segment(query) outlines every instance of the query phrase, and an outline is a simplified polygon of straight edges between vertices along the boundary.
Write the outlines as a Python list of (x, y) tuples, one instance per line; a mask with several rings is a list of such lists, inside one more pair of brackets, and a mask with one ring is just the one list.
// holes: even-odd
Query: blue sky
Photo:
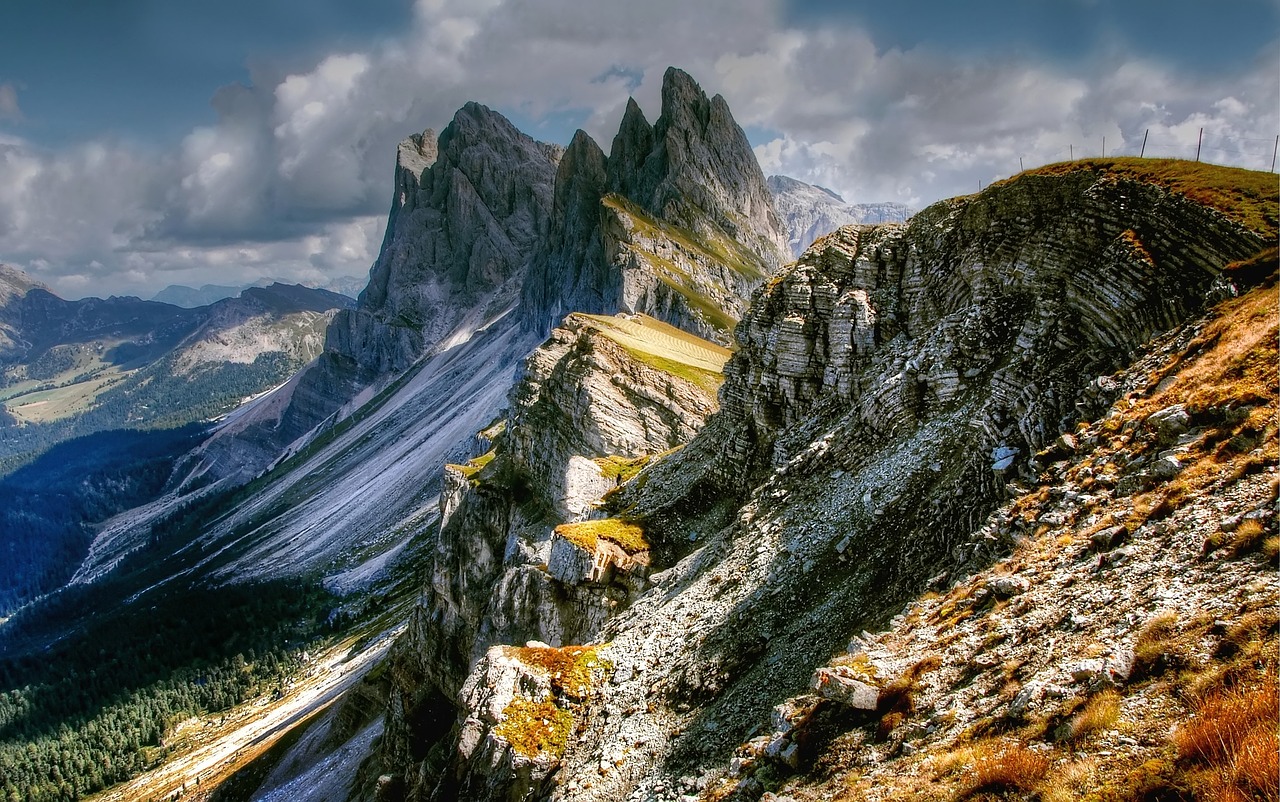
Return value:
[(1189, 0), (976, 0), (932, 3), (789, 0), (616, 1), (528, 0), (229, 0), (225, 2), (6, 0), (0, 35), (0, 260), (26, 270), (67, 296), (118, 293), (149, 295), (169, 283), (233, 283), (267, 275), (303, 281), (366, 273), (382, 237), (395, 143), (409, 133), (442, 126), (467, 99), (487, 103), (537, 138), (564, 143), (581, 126), (607, 147), (629, 94), (655, 117), (661, 72), (674, 63), (728, 101), (766, 169), (832, 187), (853, 201), (897, 200), (918, 207), (1035, 164), (1099, 151), (1134, 153), (1149, 130), (1148, 155), (1193, 156), (1197, 131), (1204, 127), (1206, 158), (1266, 170), (1280, 122), (1280, 4), (1267, 0), (1211, 4)]

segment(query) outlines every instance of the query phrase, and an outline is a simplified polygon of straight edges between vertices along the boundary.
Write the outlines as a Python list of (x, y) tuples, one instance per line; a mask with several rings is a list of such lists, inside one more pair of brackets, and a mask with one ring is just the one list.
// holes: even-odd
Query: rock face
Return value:
[(334, 321), (328, 349), (353, 359), (363, 368), (380, 374), (403, 371), (468, 317), (477, 326), (516, 301), (526, 256), (548, 219), (553, 178), (561, 150), (535, 141), (514, 128), (504, 117), (478, 104), (467, 103), (435, 142), (430, 131), (403, 141), (398, 149), (395, 192), (382, 249), (356, 310)]
[[(643, 586), (643, 574), (620, 569), (587, 581), (586, 572), (558, 579), (549, 571), (559, 523), (593, 516), (600, 497), (620, 484), (618, 471), (639, 465), (689, 439), (715, 407), (716, 372), (729, 352), (654, 320), (572, 315), (527, 361), (524, 376), (511, 394), (511, 409), (502, 424), (485, 431), (494, 448), (466, 465), (446, 467), (441, 529), (428, 585), (394, 657), (392, 709), (383, 760), (405, 778), (411, 799), (453, 799), (455, 776), (483, 775), (474, 761), (482, 753), (485, 764), (529, 767), (502, 742), (475, 753), (478, 734), (457, 740), (478, 716), (490, 726), (502, 721), (498, 710), (486, 716), (466, 705), (455, 717), (459, 692), (466, 698), (492, 696), (491, 684), (467, 679), (472, 668), (494, 644), (522, 644), (530, 638), (556, 646), (594, 639), (609, 613)], [(498, 799), (533, 781), (527, 771), (491, 776), (477, 798)], [(439, 775), (413, 755), (429, 748), (466, 753), (455, 774)], [(560, 545), (568, 551), (586, 548), (580, 543)], [(559, 762), (541, 766), (539, 779)], [(482, 672), (495, 670), (492, 658)]]
[(582, 131), (576, 133), (557, 171), (551, 227), (545, 247), (534, 256), (523, 294), (522, 316), (527, 328), (545, 333), (570, 311), (645, 313), (715, 341), (726, 342), (751, 290), (786, 260), (786, 242), (763, 177), (746, 138), (720, 95), (709, 99), (686, 73), (671, 67), (664, 76), (661, 117), (651, 126), (634, 100), (630, 101), (608, 156)]
[(405, 139), (398, 148), (394, 193), (382, 249), (355, 309), (338, 314), (328, 329), (324, 354), (290, 385), (288, 401), (258, 421), (241, 424), (234, 433), (206, 445), (206, 470), (223, 476), (230, 469), (246, 480), (259, 472), (290, 445), (313, 430), (370, 385), (396, 377), (445, 340), (460, 340), (508, 311), (518, 299), (527, 257), (546, 226), (560, 148), (540, 143), (519, 132), (504, 117), (477, 103), (468, 103), (436, 139), (431, 131)]
[(796, 179), (780, 175), (768, 176), (767, 182), (776, 209), (788, 235), (790, 250), (794, 258), (799, 258), (815, 240), (845, 225), (870, 223), (904, 222), (914, 211), (901, 204), (888, 202), (880, 203), (849, 204), (838, 194), (826, 188), (805, 183)]
[[(1014, 482), (1034, 477), (1031, 455), (1056, 442), (1063, 428), (1106, 408), (1117, 385), (1096, 378), (1131, 362), (1143, 343), (1199, 310), (1223, 265), (1262, 250), (1267, 240), (1216, 211), (1149, 183), (1084, 166), (1063, 175), (1026, 175), (971, 197), (937, 204), (902, 225), (845, 228), (815, 244), (799, 263), (758, 291), (737, 332), (738, 350), (727, 366), (720, 411), (687, 447), (650, 466), (606, 501), (608, 509), (641, 526), (654, 559), (647, 583), (631, 587), (607, 619), (553, 632), (557, 644), (577, 635), (610, 643), (612, 680), (577, 718), (550, 786), (519, 780), (469, 799), (516, 798), (532, 792), (567, 800), (668, 799), (692, 790), (707, 767), (721, 765), (782, 699), (805, 690), (815, 671), (857, 631), (882, 625), (933, 577), (975, 563), (1001, 535), (981, 527)], [(463, 684), (458, 678), (488, 644), (538, 637), (544, 614), (533, 596), (512, 594), (516, 576), (497, 567), (528, 544), (528, 533), (513, 537), (507, 512), (457, 504), (441, 536), (432, 586), (402, 652), (402, 680), (387, 731), (411, 732), (414, 704), (446, 710)], [(438, 770), (408, 759), (413, 799), (426, 798)], [(446, 777), (478, 772), (467, 751), (446, 747)], [(872, 683), (840, 670), (847, 696), (866, 708)], [(1015, 602), (1027, 591), (1020, 580), (995, 583)], [(774, 750), (783, 762), (799, 758), (784, 738)], [(533, 530), (528, 506), (517, 523)]]

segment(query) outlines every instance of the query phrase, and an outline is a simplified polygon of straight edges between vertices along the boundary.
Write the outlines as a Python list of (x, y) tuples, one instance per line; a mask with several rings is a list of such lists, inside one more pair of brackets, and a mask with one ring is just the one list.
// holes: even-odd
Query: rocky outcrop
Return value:
[(578, 131), (558, 169), (551, 226), (545, 247), (534, 256), (523, 294), (522, 316), (527, 327), (545, 333), (569, 311), (646, 313), (712, 340), (726, 342), (751, 290), (787, 259), (785, 240), (762, 175), (745, 135), (734, 121), (722, 97), (708, 97), (687, 74), (672, 67), (664, 76), (661, 117), (651, 126), (634, 100), (629, 102), (608, 157), (584, 132)]
[(896, 222), (904, 222), (914, 211), (903, 205), (893, 202), (849, 204), (838, 194), (827, 188), (809, 184), (783, 175), (770, 175), (766, 182), (772, 195), (775, 207), (788, 235), (790, 250), (794, 258), (798, 258), (819, 238), (845, 225)]
[[(453, 776), (480, 775), (475, 755), (482, 754), (485, 765), (532, 766), (491, 745), (476, 753), (479, 736), (457, 739), (479, 713), (467, 700), (489, 685), (466, 677), (491, 646), (536, 640), (556, 646), (592, 640), (610, 614), (643, 587), (645, 573), (632, 571), (634, 546), (614, 561), (621, 568), (603, 573), (550, 571), (558, 536), (557, 524), (594, 516), (601, 497), (620, 483), (621, 477), (690, 438), (715, 407), (715, 390), (727, 351), (652, 319), (571, 315), (528, 360), (504, 422), (487, 430), (492, 449), (465, 465), (447, 466), (439, 537), (427, 587), (392, 661), (395, 683), (383, 765), (400, 766), (411, 799), (454, 798)], [(537, 785), (548, 769), (544, 764), (537, 777), (523, 770), (489, 776), (483, 798), (497, 799)], [(444, 776), (414, 755), (436, 748), (452, 762), (454, 749), (463, 751)], [(559, 543), (562, 550), (583, 550), (580, 562), (588, 566), (597, 556), (580, 540)], [(504, 719), (496, 711), (483, 719), (491, 727)], [(464, 698), (456, 722), (452, 714), (461, 692)]]
[[(577, 725), (566, 746), (552, 792), (560, 799), (669, 799), (698, 789), (782, 700), (807, 688), (815, 670), (861, 629), (882, 626), (914, 594), (978, 559), (1002, 534), (982, 529), (988, 513), (1037, 470), (1031, 458), (1077, 420), (1105, 409), (1117, 387), (1104, 376), (1132, 361), (1144, 342), (1199, 310), (1224, 264), (1262, 249), (1266, 239), (1219, 212), (1148, 182), (1085, 167), (1059, 175), (1027, 175), (967, 198), (931, 206), (906, 225), (847, 228), (817, 243), (798, 264), (760, 290), (737, 332), (739, 349), (727, 366), (720, 411), (688, 446), (651, 466), (609, 499), (610, 508), (641, 526), (655, 558), (645, 591), (614, 611), (595, 637), (610, 644), (615, 666), (608, 692)], [(479, 597), (495, 586), (473, 572), (457, 583)], [(1015, 580), (1000, 585), (1000, 594), (1024, 592)], [(500, 540), (493, 540), (484, 560), (496, 560)], [(625, 759), (612, 759), (616, 744), (628, 744)], [(459, 572), (482, 560), (463, 558), (454, 565)], [(892, 677), (866, 685), (888, 692)], [(461, 544), (442, 537), (442, 549)]]

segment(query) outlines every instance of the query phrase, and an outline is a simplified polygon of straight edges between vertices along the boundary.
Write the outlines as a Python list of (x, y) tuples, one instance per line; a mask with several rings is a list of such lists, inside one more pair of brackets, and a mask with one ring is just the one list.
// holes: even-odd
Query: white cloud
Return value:
[[(1136, 152), (1149, 128), (1148, 155), (1194, 155), (1195, 136), (1204, 127), (1207, 159), (1267, 169), (1277, 121), (1275, 51), (1261, 55), (1256, 68), (1218, 81), (1113, 51), (1078, 67), (1000, 55), (974, 60), (923, 47), (885, 50), (858, 28), (790, 29), (783, 25), (780, 0), (657, 0), (647, 3), (610, 3), (419, 0), (404, 34), (363, 51), (332, 53), (293, 75), (253, 75), (253, 86), (227, 86), (213, 97), (217, 123), (194, 129), (168, 152), (106, 140), (50, 152), (13, 137), (0, 136), (0, 259), (32, 267), (42, 279), (70, 293), (135, 291), (145, 294), (168, 283), (229, 282), (266, 273), (288, 278), (365, 273), (380, 243), (396, 141), (429, 125), (439, 130), (463, 102), (473, 99), (532, 121), (563, 115), (576, 117), (607, 151), (629, 93), (655, 118), (662, 72), (672, 63), (685, 68), (711, 92), (722, 92), (742, 125), (771, 134), (755, 148), (763, 168), (829, 186), (853, 201), (897, 200), (918, 206), (1015, 172), (1021, 156), (1027, 166), (1097, 152), (1105, 135), (1109, 152)], [(0, 84), (0, 117), (7, 106)]]

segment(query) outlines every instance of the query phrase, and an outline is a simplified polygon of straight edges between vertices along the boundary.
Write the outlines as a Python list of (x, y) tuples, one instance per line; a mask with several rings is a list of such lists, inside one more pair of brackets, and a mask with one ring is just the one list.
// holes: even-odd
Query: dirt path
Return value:
[(383, 657), (402, 628), (397, 628), (380, 635), (358, 653), (351, 654), (352, 641), (347, 641), (315, 656), (283, 698), (276, 701), (261, 697), (245, 703), (224, 714), (210, 714), (184, 722), (171, 737), (183, 742), (177, 751), (158, 767), (90, 798), (94, 802), (136, 802), (140, 800), (202, 799), (226, 778), (251, 762), (266, 751), (295, 725), (334, 702)]

